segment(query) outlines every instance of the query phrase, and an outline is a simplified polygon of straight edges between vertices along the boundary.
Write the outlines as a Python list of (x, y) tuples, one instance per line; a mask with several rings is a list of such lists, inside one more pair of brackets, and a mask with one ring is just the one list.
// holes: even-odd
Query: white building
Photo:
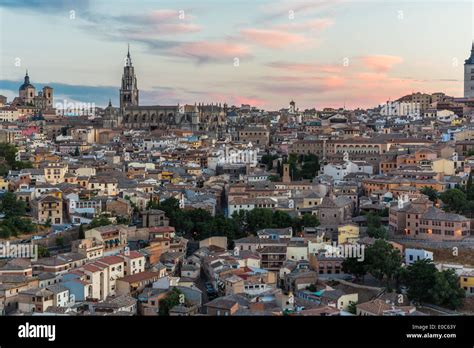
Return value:
[(8, 107), (6, 106), (0, 108), (0, 121), (3, 122), (12, 122), (17, 121), (20, 115), (19, 116), (19, 112), (16, 108), (12, 107)]
[(405, 261), (406, 265), (410, 265), (417, 261), (428, 259), (432, 261), (433, 261), (433, 253), (429, 251), (422, 249), (414, 249), (408, 248), (406, 249), (405, 250)]
[(361, 161), (350, 161), (346, 152), (344, 158), (342, 162), (334, 162), (326, 164), (323, 168), (321, 174), (324, 174), (330, 176), (335, 180), (341, 180), (349, 174), (354, 173), (366, 173), (372, 175), (373, 173), (373, 166), (367, 162)]
[(438, 110), (436, 114), (436, 117), (438, 121), (446, 123), (450, 123), (458, 117), (453, 111), (447, 110)]

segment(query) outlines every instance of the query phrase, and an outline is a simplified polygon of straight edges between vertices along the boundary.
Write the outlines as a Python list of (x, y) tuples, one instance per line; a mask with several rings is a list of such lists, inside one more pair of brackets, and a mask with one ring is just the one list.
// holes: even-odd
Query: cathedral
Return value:
[(130, 50), (128, 50), (122, 77), (122, 81), (119, 96), (120, 103), (119, 108), (114, 108), (110, 101), (108, 106), (105, 110), (104, 119), (104, 127), (108, 128), (123, 127), (131, 129), (161, 129), (174, 128), (187, 129), (195, 131), (201, 130), (218, 132), (226, 125), (227, 105), (215, 104), (173, 105), (168, 106), (158, 105), (143, 106), (139, 105), (139, 92), (137, 80), (131, 58)]
[(24, 78), (24, 82), (19, 88), (19, 93), (18, 97), (15, 97), (11, 105), (26, 106), (31, 106), (36, 112), (51, 111), (53, 110), (53, 88), (48, 86), (44, 86), (42, 90), (36, 94), (36, 89), (34, 85), (30, 83), (30, 78), (27, 70)]

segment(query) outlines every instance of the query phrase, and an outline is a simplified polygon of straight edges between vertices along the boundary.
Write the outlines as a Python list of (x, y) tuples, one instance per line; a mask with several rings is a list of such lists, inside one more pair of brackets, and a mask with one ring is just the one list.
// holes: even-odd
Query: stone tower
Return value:
[(285, 183), (289, 183), (291, 182), (290, 171), (290, 165), (288, 164), (283, 164), (283, 175), (282, 182)]
[(466, 98), (470, 98), (474, 97), (474, 41), (472, 44), (471, 53), (468, 59), (465, 60), (464, 67), (464, 97)]
[(133, 68), (129, 47), (128, 49), (127, 58), (126, 56), (124, 70), (122, 78), (122, 83), (120, 91), (120, 108), (123, 109), (129, 106), (139, 106), (139, 91), (137, 87), (137, 80), (134, 71), (134, 66)]
[(24, 83), (20, 86), (19, 91), (19, 96), (23, 101), (25, 103), (31, 105), (33, 105), (34, 99), (36, 95), (36, 91), (35, 87), (30, 83), (28, 72), (27, 70), (24, 79)]

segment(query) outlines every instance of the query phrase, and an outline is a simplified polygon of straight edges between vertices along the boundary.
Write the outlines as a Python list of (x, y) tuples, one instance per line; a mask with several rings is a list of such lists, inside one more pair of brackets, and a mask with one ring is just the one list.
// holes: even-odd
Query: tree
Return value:
[(344, 273), (350, 274), (354, 275), (358, 280), (362, 279), (362, 281), (367, 273), (367, 263), (363, 260), (359, 260), (359, 259), (355, 257), (350, 257), (352, 258), (347, 258), (343, 261), (342, 265), (342, 269)]
[(80, 156), (80, 151), (78, 146), (77, 145), (74, 152), (74, 156), (76, 157)]
[(180, 295), (182, 294), (180, 290), (176, 288), (173, 288), (166, 296), (166, 297), (160, 300), (159, 301), (159, 315), (162, 316), (168, 316), (169, 314), (169, 310), (180, 303)]
[(89, 228), (93, 228), (110, 225), (113, 223), (105, 216), (103, 215), (98, 216), (100, 217), (95, 217), (91, 222), (89, 225)]
[(427, 196), (428, 196), (429, 200), (436, 202), (438, 198), (438, 192), (437, 190), (433, 188), (428, 186), (425, 186), (420, 189), (420, 191), (421, 193)]
[(388, 234), (387, 230), (383, 227), (382, 226), (376, 227), (372, 225), (369, 225), (367, 229), (367, 235), (372, 238), (381, 239), (386, 239), (388, 238)]
[(424, 259), (426, 260), (419, 260), (408, 266), (402, 278), (402, 282), (406, 285), (408, 289), (407, 294), (410, 299), (419, 303), (428, 302), (431, 300), (430, 288), (435, 284), (437, 271), (435, 265), (430, 260)]
[(44, 257), (48, 257), (50, 256), (50, 252), (49, 252), (48, 248), (45, 247), (41, 245), (39, 245), (38, 248), (38, 257), (40, 258)]
[(78, 235), (78, 239), (84, 239), (85, 237), (84, 227), (82, 223), (81, 223), (79, 227)]
[(319, 220), (316, 216), (310, 213), (306, 213), (302, 215), (300, 219), (296, 219), (295, 228), (298, 232), (302, 230), (306, 227), (316, 227), (320, 225), (320, 221)]
[(16, 199), (16, 196), (11, 192), (5, 192), (1, 198), (0, 203), (0, 211), (5, 214), (5, 218), (15, 217), (24, 215), (26, 212), (26, 203), (22, 201)]
[(16, 155), (18, 151), (14, 145), (7, 143), (2, 142), (0, 145), (0, 157), (3, 157), (7, 163), (3, 163), (0, 167), (0, 175), (5, 176), (8, 172), (8, 171), (12, 169), (14, 170), (18, 170), (26, 168), (31, 168), (32, 166), (30, 162), (26, 161), (24, 162), (16, 160)]
[(445, 204), (444, 208), (448, 211), (452, 211), (458, 213), (462, 213), (468, 206), (468, 202), (465, 193), (459, 189), (451, 189), (447, 190), (440, 194), (440, 198), (443, 202)]
[(430, 289), (430, 293), (432, 297), (432, 301), (436, 304), (441, 306), (445, 306), (452, 309), (455, 309), (461, 306), (462, 300), (465, 296), (465, 292), (464, 289), (460, 288), (458, 278), (454, 270), (450, 269), (439, 272), (437, 270), (435, 277), (435, 281), (434, 286)]
[(247, 224), (249, 232), (254, 233), (259, 230), (264, 228), (268, 228), (275, 227), (273, 224), (273, 212), (271, 209), (261, 208), (255, 208), (247, 213)]
[(56, 245), (57, 246), (63, 248), (65, 244), (64, 237), (60, 236), (61, 237), (57, 237), (55, 241)]
[(388, 234), (386, 230), (382, 225), (380, 216), (371, 212), (370, 212), (366, 214), (367, 222), (368, 227), (366, 232), (369, 237), (381, 239), (386, 239), (388, 238)]
[(367, 271), (380, 281), (385, 280), (388, 287), (391, 281), (399, 271), (401, 267), (401, 263), (402, 259), (399, 250), (394, 248), (391, 244), (381, 239), (377, 239), (374, 243), (365, 250), (365, 260), (367, 263)]
[(277, 182), (281, 180), (280, 176), (278, 175), (270, 175), (268, 178), (269, 181), (273, 182)]
[(431, 303), (453, 309), (459, 308), (465, 295), (464, 290), (460, 288), (458, 278), (454, 270), (447, 270), (439, 272), (430, 259), (415, 261), (412, 265), (408, 266), (402, 278), (403, 282), (407, 286), (408, 290), (407, 294), (410, 299), (420, 303)]
[(348, 312), (352, 314), (356, 315), (357, 311), (357, 306), (356, 308), (357, 303), (355, 302), (350, 302), (348, 306)]
[(466, 196), (467, 200), (472, 201), (474, 201), (474, 187), (472, 174), (473, 172), (472, 170), (469, 175), (468, 180), (466, 186)]
[(7, 143), (0, 143), (0, 157), (1, 157), (5, 158), (6, 162), (11, 166), (16, 162), (16, 157), (17, 149), (14, 145)]

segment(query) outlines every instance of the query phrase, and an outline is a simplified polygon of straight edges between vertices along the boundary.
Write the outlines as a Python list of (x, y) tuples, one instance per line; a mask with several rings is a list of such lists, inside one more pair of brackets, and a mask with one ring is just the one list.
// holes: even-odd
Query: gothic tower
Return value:
[(465, 60), (464, 67), (464, 97), (466, 98), (470, 98), (474, 97), (474, 41), (472, 44), (471, 53), (469, 58)]
[(121, 89), (120, 90), (120, 108), (122, 109), (129, 106), (139, 106), (139, 91), (137, 87), (137, 80), (134, 72), (134, 68), (132, 64), (129, 47), (128, 52), (125, 61), (124, 72), (123, 72)]

